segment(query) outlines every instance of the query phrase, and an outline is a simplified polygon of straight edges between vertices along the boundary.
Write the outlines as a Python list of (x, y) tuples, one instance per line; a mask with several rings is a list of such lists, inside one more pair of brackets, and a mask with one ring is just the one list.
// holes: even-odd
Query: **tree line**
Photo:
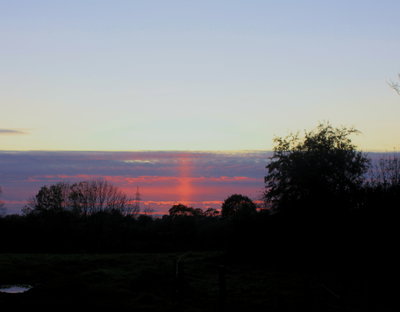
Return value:
[(400, 161), (396, 155), (386, 158), (374, 163), (352, 143), (351, 136), (358, 133), (354, 128), (336, 128), (328, 124), (321, 124), (313, 130), (276, 138), (273, 154), (266, 165), (264, 207), (258, 208), (250, 198), (241, 194), (234, 194), (225, 199), (220, 209), (200, 209), (178, 204), (171, 207), (168, 214), (159, 219), (140, 213), (135, 201), (109, 182), (101, 180), (72, 183), (63, 182), (41, 188), (25, 207), (23, 215), (10, 215), (0, 218), (1, 251), (55, 251), (59, 252), (162, 251), (218, 249), (227, 251), (234, 258), (240, 258), (263, 259), (275, 265), (307, 264), (316, 266), (346, 259), (355, 265), (370, 257), (370, 252), (379, 252), (390, 264), (393, 239), (396, 233), (395, 216), (400, 198)]
[(84, 181), (72, 184), (65, 182), (61, 182), (48, 186), (43, 186), (36, 195), (29, 200), (27, 205), (21, 210), (25, 214), (40, 214), (41, 212), (50, 211), (58, 212), (63, 211), (68, 211), (74, 214), (83, 216), (90, 215), (100, 212), (108, 212), (117, 211), (123, 214), (137, 215), (138, 211), (138, 207), (133, 203), (133, 199), (113, 185), (105, 180), (100, 180)]

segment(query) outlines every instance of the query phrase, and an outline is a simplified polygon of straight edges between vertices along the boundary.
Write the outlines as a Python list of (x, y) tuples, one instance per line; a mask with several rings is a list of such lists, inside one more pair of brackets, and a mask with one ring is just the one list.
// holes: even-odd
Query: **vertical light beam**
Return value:
[(179, 200), (182, 204), (189, 205), (192, 196), (194, 191), (193, 189), (191, 175), (193, 169), (190, 157), (186, 154), (181, 154), (179, 157), (179, 185), (177, 191), (179, 198)]

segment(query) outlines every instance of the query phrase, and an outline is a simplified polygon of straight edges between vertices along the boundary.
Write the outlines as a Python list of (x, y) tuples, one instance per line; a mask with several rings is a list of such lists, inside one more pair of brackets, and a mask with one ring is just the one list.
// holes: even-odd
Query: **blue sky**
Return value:
[(354, 126), (363, 133), (354, 140), (362, 149), (387, 151), (398, 148), (400, 140), (400, 97), (388, 87), (387, 81), (396, 78), (400, 70), (399, 59), (400, 41), (398, 37), (400, 2), (396, 1), (177, 1), (0, 1), (0, 107), (0, 150), (271, 150), (273, 137), (285, 135), (289, 132), (315, 127), (319, 121), (329, 121), (336, 126)]

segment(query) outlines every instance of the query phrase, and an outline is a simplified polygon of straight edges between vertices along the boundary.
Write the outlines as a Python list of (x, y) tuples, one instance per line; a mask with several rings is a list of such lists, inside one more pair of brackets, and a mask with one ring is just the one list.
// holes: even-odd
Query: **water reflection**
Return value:
[(2, 285), (4, 286), (0, 286), (0, 292), (5, 293), (14, 294), (23, 293), (31, 289), (33, 287), (29, 285)]

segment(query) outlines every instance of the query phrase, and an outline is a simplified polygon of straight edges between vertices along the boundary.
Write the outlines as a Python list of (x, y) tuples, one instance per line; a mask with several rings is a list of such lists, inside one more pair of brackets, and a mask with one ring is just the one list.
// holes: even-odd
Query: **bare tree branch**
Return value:
[[(398, 82), (390, 81), (389, 83), (388, 81), (389, 86), (394, 90), (400, 95), (400, 83)], [(398, 74), (398, 77), (400, 81), (400, 74)]]

